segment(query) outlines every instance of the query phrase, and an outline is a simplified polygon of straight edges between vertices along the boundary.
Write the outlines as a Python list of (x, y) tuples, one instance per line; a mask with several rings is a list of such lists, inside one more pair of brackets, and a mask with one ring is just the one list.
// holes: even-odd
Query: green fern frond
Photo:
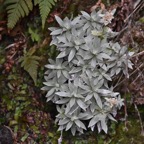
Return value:
[(6, 8), (8, 15), (8, 28), (11, 28), (12, 29), (16, 24), (21, 17), (24, 17), (28, 15), (33, 8), (33, 5), (32, 0), (6, 0), (5, 3), (6, 6), (7, 4), (7, 8)]
[(6, 9), (8, 14), (8, 28), (12, 29), (16, 24), (20, 18), (27, 16), (30, 12), (31, 11), (33, 10), (33, 6), (39, 5), (40, 13), (42, 21), (42, 28), (44, 28), (45, 22), (48, 15), (53, 5), (55, 5), (55, 2), (57, 2), (57, 0), (34, 0), (34, 5), (32, 0), (5, 0)]
[(40, 0), (34, 0), (34, 5), (37, 6), (35, 5), (39, 4)]
[(40, 0), (39, 2), (40, 16), (41, 14), (42, 24), (42, 28), (44, 28), (45, 22), (48, 15), (53, 5), (55, 5), (55, 2), (58, 0)]
[(36, 86), (37, 78), (37, 71), (39, 63), (38, 61), (40, 60), (40, 57), (34, 55), (32, 54), (36, 51), (33, 49), (31, 49), (27, 52), (25, 52), (24, 56), (19, 59), (19, 62), (21, 62), (21, 67), (23, 67), (25, 71), (27, 71), (33, 80)]

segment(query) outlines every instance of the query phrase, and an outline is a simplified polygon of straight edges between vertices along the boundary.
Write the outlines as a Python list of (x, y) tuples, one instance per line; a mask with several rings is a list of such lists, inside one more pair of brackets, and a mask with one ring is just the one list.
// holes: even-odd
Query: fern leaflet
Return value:
[(45, 22), (48, 15), (53, 5), (55, 5), (55, 2), (58, 0), (40, 0), (39, 2), (40, 16), (41, 14), (42, 24), (42, 28), (44, 28)]
[(34, 5), (37, 6), (35, 5), (39, 4), (40, 0), (34, 0)]
[[(31, 11), (33, 10), (33, 6), (39, 5), (40, 13), (42, 21), (42, 28), (44, 28), (45, 22), (48, 15), (53, 5), (55, 5), (55, 2), (58, 0), (33, 0), (35, 1), (31, 0), (5, 0), (6, 9), (8, 14), (8, 28), (12, 29), (16, 24), (20, 18), (27, 16), (30, 12)], [(34, 1), (34, 5), (33, 3)]]
[(24, 56), (19, 59), (19, 62), (21, 62), (21, 67), (23, 67), (25, 71), (27, 71), (33, 80), (36, 86), (37, 76), (37, 71), (39, 62), (38, 62), (40, 59), (41, 58), (32, 54), (35, 52), (35, 48), (34, 50), (33, 48), (28, 51), (29, 52), (24, 52)]
[(7, 4), (7, 8), (6, 8), (8, 15), (8, 28), (11, 28), (12, 29), (16, 24), (21, 17), (23, 17), (27, 16), (32, 9), (33, 9), (33, 5), (32, 0), (6, 0), (5, 3), (6, 6)]

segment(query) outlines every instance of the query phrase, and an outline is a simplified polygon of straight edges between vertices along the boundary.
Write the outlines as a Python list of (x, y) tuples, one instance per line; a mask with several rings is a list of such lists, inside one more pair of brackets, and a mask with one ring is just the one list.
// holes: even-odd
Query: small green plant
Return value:
[(6, 8), (8, 15), (8, 24), (7, 24), (10, 29), (14, 28), (14, 27), (20, 18), (27, 16), (30, 12), (31, 11), (32, 11), (34, 6), (38, 5), (39, 7), (41, 17), (42, 21), (42, 28), (44, 28), (45, 22), (48, 15), (53, 5), (55, 5), (55, 2), (58, 0), (33, 0), (35, 1), (29, 0), (6, 0), (5, 2)]
[(133, 53), (128, 51), (126, 46), (121, 46), (118, 42), (114, 43), (111, 39), (119, 33), (114, 32), (107, 26), (113, 18), (114, 10), (110, 12), (100, 10), (99, 12), (93, 11), (90, 15), (82, 10), (82, 14), (72, 20), (66, 17), (63, 21), (60, 17), (56, 16), (55, 17), (60, 27), (52, 27), (48, 29), (51, 31), (52, 39), (51, 45), (55, 45), (60, 52), (55, 61), (50, 59), (48, 64), (46, 66), (47, 70), (45, 74), (45, 80), (44, 84), (45, 86), (41, 89), (48, 91), (46, 95), (47, 101), (51, 101), (57, 105), (57, 110), (59, 113), (56, 117), (56, 121), (59, 126), (59, 131), (67, 130), (71, 130), (72, 134), (75, 135), (76, 131), (83, 133), (83, 130), (87, 129), (84, 122), (85, 120), (89, 121), (88, 127), (93, 131), (96, 125), (99, 133), (102, 129), (106, 134), (108, 130), (107, 123), (109, 119), (115, 121), (117, 121), (114, 118), (117, 112), (117, 109), (120, 109), (123, 104), (123, 100), (118, 92), (114, 92), (112, 82), (113, 78), (121, 72), (122, 72), (128, 77), (127, 67), (132, 69), (132, 64), (129, 58)]
[(28, 31), (31, 37), (31, 40), (34, 42), (39, 42), (40, 40), (40, 35), (38, 34), (38, 30), (36, 29), (37, 30), (33, 30), (30, 26), (28, 30)]
[(24, 53), (24, 57), (23, 55), (19, 60), (20, 63), (21, 61), (21, 67), (23, 67), (25, 71), (27, 71), (33, 80), (36, 86), (37, 78), (37, 71), (39, 63), (40, 57), (33, 55), (35, 51), (35, 48), (31, 48), (27, 53), (25, 49)]

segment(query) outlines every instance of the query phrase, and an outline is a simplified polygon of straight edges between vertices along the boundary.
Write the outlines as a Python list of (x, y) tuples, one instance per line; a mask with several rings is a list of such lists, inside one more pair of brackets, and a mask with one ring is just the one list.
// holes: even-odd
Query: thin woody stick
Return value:
[(135, 109), (137, 112), (139, 118), (141, 129), (141, 135), (144, 136), (144, 129), (142, 121), (139, 110), (138, 109), (136, 104), (134, 104), (135, 108)]
[[(136, 71), (137, 73), (137, 69), (138, 71), (144, 64), (142, 63), (143, 64), (139, 64), (141, 65), (137, 67), (129, 76), (129, 77), (132, 76)], [(115, 88), (127, 80), (128, 79), (124, 79), (118, 83), (114, 88)]]

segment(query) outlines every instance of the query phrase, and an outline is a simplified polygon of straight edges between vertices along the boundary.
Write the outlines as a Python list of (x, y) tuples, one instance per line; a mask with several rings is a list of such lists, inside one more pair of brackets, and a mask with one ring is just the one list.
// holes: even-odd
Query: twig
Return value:
[(129, 20), (128, 25), (128, 33), (130, 37), (132, 43), (132, 47), (135, 48), (135, 43), (133, 37), (133, 35), (131, 30), (132, 26), (132, 20)]
[(114, 88), (117, 87), (117, 86), (119, 83), (123, 75), (123, 73), (122, 73), (114, 87)]
[(127, 125), (127, 119), (128, 115), (127, 111), (126, 98), (125, 96), (124, 98), (124, 106), (125, 118), (125, 130), (129, 131), (128, 130)]
[(132, 56), (131, 58), (136, 57), (137, 57), (144, 54), (144, 51), (142, 51)]
[(115, 39), (114, 42), (118, 41), (118, 40), (122, 33), (123, 32), (129, 27), (127, 26), (126, 26), (119, 32), (118, 33), (118, 34)]
[[(128, 115), (127, 111), (126, 98), (127, 86), (126, 88), (128, 81), (126, 81), (125, 85), (125, 92), (124, 101), (124, 105), (125, 119), (125, 130), (129, 131), (128, 130), (127, 125), (127, 119)], [(126, 69), (125, 80), (127, 80), (129, 78), (128, 69), (128, 59), (126, 62)], [(128, 56), (128, 51), (126, 54), (127, 58)]]
[[(143, 62), (139, 67), (135, 68), (137, 69), (133, 71), (129, 76), (130, 77), (131, 76), (136, 72), (138, 72), (136, 71), (140, 69), (138, 68), (141, 68), (144, 64)], [(118, 86), (122, 83), (128, 79), (123, 79), (120, 83), (115, 86), (114, 88)]]
[(140, 123), (141, 129), (141, 133), (144, 137), (144, 129), (142, 121), (139, 110), (138, 109), (136, 104), (134, 102), (135, 109), (138, 115)]
[(4, 48), (7, 49), (8, 49), (15, 46), (17, 43), (12, 43), (14, 44), (11, 44)]
[[(128, 59), (126, 59), (126, 76), (125, 74), (126, 79), (129, 78), (128, 69)], [(128, 58), (128, 50), (126, 53), (126, 57)]]
[(132, 76), (137, 70), (141, 70), (139, 69), (143, 66), (143, 62), (142, 64), (139, 64), (141, 65), (137, 67), (136, 70), (135, 70), (129, 75)]
[(141, 6), (144, 7), (142, 5), (138, 5), (133, 11), (124, 21), (125, 23), (137, 10), (141, 8)]
[(139, 73), (137, 77), (133, 80), (131, 84), (134, 84), (139, 77), (140, 77), (142, 73), (143, 72)]
[(58, 140), (58, 144), (61, 144), (62, 143), (63, 131), (62, 129), (61, 134)]
[(9, 58), (11, 59), (15, 56), (17, 52), (13, 52), (15, 53)]

